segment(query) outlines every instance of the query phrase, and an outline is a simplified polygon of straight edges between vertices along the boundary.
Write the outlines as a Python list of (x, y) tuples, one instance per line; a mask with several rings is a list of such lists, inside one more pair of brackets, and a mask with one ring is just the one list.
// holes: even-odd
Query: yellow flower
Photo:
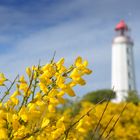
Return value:
[(65, 60), (66, 59), (62, 58), (56, 63), (58, 70), (60, 70), (64, 63)]
[(93, 71), (87, 68), (86, 67), (83, 71), (83, 73), (87, 74), (91, 74), (92, 72)]
[(85, 60), (84, 62), (81, 57), (78, 57), (75, 61), (75, 65), (79, 71), (80, 69), (81, 71), (81, 73), (86, 74), (90, 74), (92, 71), (91, 70), (87, 68), (88, 64), (88, 61)]
[(26, 106), (23, 106), (18, 114), (19, 114), (19, 115), (24, 122), (27, 122), (29, 117), (28, 115), (27, 108), (24, 107)]
[(30, 78), (32, 73), (30, 67), (27, 67), (26, 70), (27, 75), (28, 75)]
[(63, 89), (63, 91), (65, 91), (68, 95), (72, 97), (75, 96), (75, 93), (73, 89), (68, 85), (67, 84), (66, 88)]
[(7, 129), (5, 128), (0, 128), (0, 139), (3, 140), (7, 140), (8, 138)]
[(16, 114), (15, 113), (12, 117), (12, 126), (15, 131), (19, 129), (18, 128), (20, 127), (19, 119), (19, 116)]
[[(28, 82), (22, 75), (17, 83), (16, 80), (11, 86), (7, 85), (8, 89), (10, 87), (9, 91), (9, 95), (6, 97), (4, 92), (2, 99), (4, 98), (4, 101), (0, 103), (0, 140), (4, 140), (11, 139), (16, 140), (20, 139), (35, 140), (43, 140), (50, 139), (48, 140), (61, 139), (65, 139), (66, 130), (71, 126), (70, 131), (67, 138), (69, 140), (83, 140), (86, 136), (90, 130), (92, 130), (93, 123), (91, 122), (95, 119), (89, 115), (88, 117), (86, 116), (79, 122), (76, 121), (85, 113), (89, 110), (89, 106), (85, 106), (81, 104), (81, 108), (84, 110), (81, 110), (76, 114), (72, 112), (73, 108), (69, 107), (68, 109), (66, 105), (66, 110), (61, 109), (61, 105), (66, 102), (65, 95), (67, 94), (70, 96), (75, 96), (75, 92), (72, 88), (78, 84), (83, 85), (86, 83), (82, 77), (86, 74), (90, 74), (90, 70), (87, 68), (88, 62), (87, 61), (83, 61), (81, 57), (78, 57), (75, 62), (75, 64), (68, 68), (64, 66), (64, 57), (57, 62), (52, 62), (43, 66), (37, 66), (39, 67), (34, 66), (30, 68), (28, 66), (26, 69), (26, 73), (28, 76)], [(0, 85), (3, 85), (6, 80), (4, 74), (0, 73)], [(14, 84), (16, 85), (16, 90), (12, 89), (13, 85)], [(73, 126), (72, 126), (75, 122), (80, 123)], [(33, 71), (34, 73), (33, 78), (31, 78)]]
[(47, 87), (44, 83), (40, 82), (39, 85), (40, 89), (45, 93), (49, 92), (48, 91), (48, 88)]
[(10, 99), (13, 103), (14, 105), (18, 105), (19, 104), (19, 100), (15, 97), (11, 97)]
[(0, 73), (0, 86), (4, 85), (4, 83), (7, 79), (5, 77), (3, 73)]
[(77, 68), (78, 67), (81, 66), (82, 62), (82, 58), (80, 56), (76, 58), (78, 59), (75, 60), (75, 64)]
[(0, 128), (2, 128), (6, 127), (6, 122), (7, 124), (6, 120), (2, 119), (0, 119), (1, 124), (0, 122)]
[(20, 83), (26, 83), (24, 76), (21, 76), (19, 80)]
[(60, 75), (57, 77), (56, 84), (57, 85), (61, 88), (65, 85), (65, 78)]
[(64, 132), (65, 129), (64, 119), (65, 120), (64, 116), (63, 115), (57, 122), (56, 125), (57, 128), (61, 128)]
[(26, 93), (28, 88), (28, 87), (27, 83), (20, 83), (19, 88), (21, 90), (25, 92), (23, 93)]
[(86, 80), (82, 79), (82, 75), (84, 75), (76, 68), (71, 72), (70, 76), (74, 82), (80, 84), (81, 85), (85, 85), (85, 81)]
[(59, 103), (57, 99), (54, 97), (50, 98), (49, 99), (50, 103), (54, 104), (58, 104)]
[(42, 122), (41, 128), (43, 128), (47, 126), (50, 122), (51, 121), (47, 118), (44, 118)]
[(17, 89), (11, 96), (12, 97), (17, 97), (15, 96), (20, 95), (20, 93)]
[(49, 112), (50, 112), (54, 113), (55, 111), (55, 106), (53, 104), (49, 104), (48, 107)]
[(59, 96), (57, 96), (58, 101), (62, 104), (66, 103), (65, 99), (63, 97)]

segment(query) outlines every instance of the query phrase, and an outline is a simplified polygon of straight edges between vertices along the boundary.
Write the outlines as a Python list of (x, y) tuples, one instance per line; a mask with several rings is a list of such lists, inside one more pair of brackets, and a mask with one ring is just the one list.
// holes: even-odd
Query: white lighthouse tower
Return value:
[(129, 91), (136, 91), (135, 78), (134, 68), (133, 51), (133, 44), (134, 44), (132, 40), (128, 34), (129, 29), (126, 23), (123, 20), (118, 23), (115, 29), (115, 30), (117, 34), (114, 39), (113, 41), (112, 48), (112, 87), (114, 90), (116, 94), (116, 102), (120, 102), (125, 100), (125, 97), (127, 97)]

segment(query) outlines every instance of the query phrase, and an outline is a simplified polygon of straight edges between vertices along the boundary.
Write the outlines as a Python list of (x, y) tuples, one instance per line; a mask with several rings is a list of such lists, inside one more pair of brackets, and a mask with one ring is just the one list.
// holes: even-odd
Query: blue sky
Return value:
[(140, 21), (139, 17), (140, 13), (140, 7), (139, 9), (140, 1), (138, 0), (70, 0), (0, 0), (0, 71), (3, 72), (11, 79), (15, 77), (17, 73), (24, 74), (25, 67), (33, 65), (38, 63), (39, 59), (41, 59), (42, 64), (48, 62), (51, 58), (56, 49), (56, 60), (62, 57), (66, 57), (66, 64), (71, 64), (77, 56), (81, 56), (89, 61), (89, 66), (93, 71), (93, 75), (85, 77), (87, 81), (87, 85), (84, 87), (79, 87), (75, 89), (77, 93), (83, 94), (95, 90), (105, 88), (110, 88), (111, 84), (111, 48), (112, 40), (115, 35), (114, 28), (117, 23), (122, 19), (124, 19), (132, 30), (131, 35), (133, 39), (135, 44), (134, 48), (135, 64), (136, 78), (137, 88), (140, 92), (140, 77), (139, 73), (140, 67), (139, 63), (140, 41), (139, 42), (140, 34), (140, 27), (139, 29)]

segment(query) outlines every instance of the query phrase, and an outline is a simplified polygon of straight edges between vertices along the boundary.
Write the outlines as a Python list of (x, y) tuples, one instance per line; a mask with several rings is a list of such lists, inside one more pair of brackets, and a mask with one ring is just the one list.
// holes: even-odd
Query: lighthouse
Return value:
[(134, 44), (129, 34), (129, 29), (126, 23), (122, 20), (116, 25), (115, 29), (116, 35), (113, 40), (112, 47), (112, 84), (111, 82), (112, 87), (116, 94), (116, 98), (115, 101), (118, 102), (124, 101), (127, 96), (128, 96), (128, 92), (132, 91), (136, 91), (135, 78), (134, 66), (133, 49)]

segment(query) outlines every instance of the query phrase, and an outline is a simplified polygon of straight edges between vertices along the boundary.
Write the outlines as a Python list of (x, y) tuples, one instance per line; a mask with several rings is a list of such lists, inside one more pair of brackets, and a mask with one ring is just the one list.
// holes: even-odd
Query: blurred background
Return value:
[(140, 91), (140, 76), (139, 72), (140, 68), (139, 62), (140, 44), (140, 30), (139, 26), (140, 21), (139, 17), (140, 13), (140, 1), (136, 0), (67, 0), (0, 0), (0, 72), (5, 73), (8, 78), (13, 79), (18, 74), (24, 74), (26, 66), (36, 65), (40, 59), (42, 64), (48, 63), (56, 50), (56, 54), (55, 59), (57, 61), (62, 57), (66, 58), (66, 65), (72, 64), (75, 58), (80, 55), (81, 56), (89, 61), (89, 68), (93, 70), (92, 76), (84, 77), (87, 81), (87, 85), (84, 87), (78, 87), (75, 89), (78, 96), (81, 96), (88, 92), (95, 90), (102, 89), (107, 89), (111, 88), (111, 53), (112, 41), (115, 35), (114, 29), (117, 23), (123, 18), (131, 29), (131, 35), (134, 41), (134, 56), (135, 62), (136, 82), (137, 90)]

